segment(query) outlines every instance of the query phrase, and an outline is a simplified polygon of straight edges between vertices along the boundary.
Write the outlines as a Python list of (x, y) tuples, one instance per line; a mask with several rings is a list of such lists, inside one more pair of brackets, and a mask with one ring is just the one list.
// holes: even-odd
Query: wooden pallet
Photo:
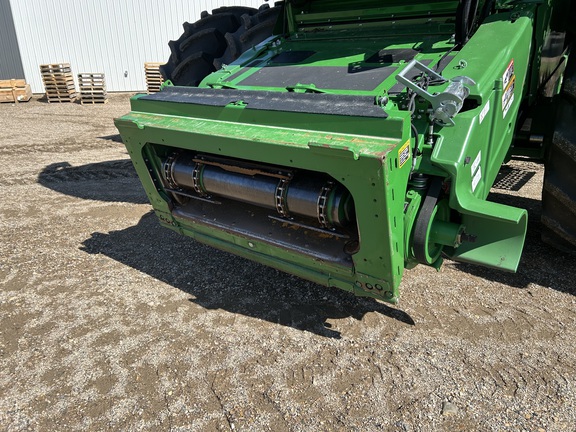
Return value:
[(80, 104), (87, 104), (106, 103), (108, 98), (106, 88), (104, 73), (80, 73), (78, 76), (78, 80), (80, 91)]
[(26, 80), (24, 79), (10, 79), (6, 80), (0, 80), (0, 88), (14, 88), (25, 87), (26, 85)]
[(75, 85), (74, 80), (69, 63), (56, 63), (54, 64), (48, 64), (40, 65), (40, 70), (46, 94), (46, 97), (49, 103), (56, 102), (73, 102), (78, 96)]
[(102, 73), (79, 73), (77, 77), (81, 80), (92, 81), (104, 81), (105, 79), (104, 74)]
[(164, 80), (160, 72), (159, 68), (164, 63), (148, 62), (144, 64), (147, 88), (148, 93), (154, 93), (160, 91), (160, 88)]
[(87, 104), (104, 104), (108, 102), (108, 100), (107, 96), (98, 97), (94, 96), (95, 97), (86, 97), (88, 98), (82, 97), (80, 98), (80, 102), (82, 105)]
[(44, 83), (63, 84), (74, 83), (73, 77), (71, 75), (67, 76), (49, 75), (51, 76), (47, 76), (43, 77), (43, 81)]
[(30, 85), (26, 83), (25, 79), (11, 79), (9, 80), (0, 80), (0, 103), (14, 103), (25, 102), (29, 101), (32, 97), (32, 93)]
[(56, 71), (64, 69), (70, 69), (71, 67), (69, 63), (56, 63), (52, 64), (46, 64), (40, 65), (41, 72), (49, 72)]
[(103, 95), (107, 95), (107, 93), (106, 89), (94, 87), (81, 87), (80, 92), (83, 95), (90, 95), (95, 94), (95, 95), (99, 94)]
[(60, 93), (54, 94), (49, 94), (47, 93), (46, 95), (48, 103), (57, 102), (55, 103), (69, 102), (73, 102), (75, 101), (77, 97), (77, 93), (64, 94)]
[(73, 94), (76, 95), (77, 93), (76, 89), (72, 87), (66, 87), (68, 88), (61, 87), (57, 87), (51, 88), (50, 86), (44, 90), (47, 96), (57, 97), (59, 96), (64, 97), (68, 97)]
[(49, 91), (52, 92), (72, 93), (76, 91), (76, 88), (74, 87), (74, 83), (70, 84), (65, 84), (67, 83), (61, 84), (56, 83), (54, 84), (49, 84), (45, 83), (44, 85), (44, 89), (48, 93)]
[(72, 72), (70, 67), (57, 68), (53, 67), (47, 68), (42, 68), (42, 65), (40, 71), (42, 76), (44, 76), (54, 74), (69, 74)]

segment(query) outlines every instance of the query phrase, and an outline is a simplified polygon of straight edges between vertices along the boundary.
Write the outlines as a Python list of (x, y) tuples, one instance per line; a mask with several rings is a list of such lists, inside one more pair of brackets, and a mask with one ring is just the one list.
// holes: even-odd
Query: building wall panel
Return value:
[[(263, 0), (165, 0), (161, 2), (153, 0), (10, 0), (24, 74), (36, 94), (44, 91), (39, 69), (40, 64), (67, 62), (71, 64), (73, 73), (98, 72), (105, 73), (108, 91), (138, 91), (146, 89), (143, 62), (165, 62), (169, 56), (168, 41), (179, 37), (182, 32), (182, 22), (198, 20), (203, 10), (211, 10), (220, 6), (242, 5), (256, 7), (263, 4)], [(0, 4), (8, 0), (0, 0)]]
[(24, 72), (20, 55), (10, 4), (9, 0), (0, 0), (0, 79), (24, 78)]

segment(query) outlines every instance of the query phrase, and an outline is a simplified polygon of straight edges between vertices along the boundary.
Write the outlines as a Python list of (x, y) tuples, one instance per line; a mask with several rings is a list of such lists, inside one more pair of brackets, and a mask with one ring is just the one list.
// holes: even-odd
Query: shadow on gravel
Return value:
[(536, 173), (535, 171), (528, 171), (505, 165), (501, 167), (501, 168), (495, 180), (493, 187), (495, 189), (507, 190), (512, 191), (520, 191), (524, 185), (525, 186)]
[(138, 224), (123, 230), (107, 233), (95, 233), (83, 243), (82, 250), (92, 254), (102, 254), (177, 288), (193, 296), (190, 301), (208, 309), (220, 309), (314, 333), (325, 337), (341, 338), (340, 332), (331, 329), (326, 320), (351, 317), (360, 321), (367, 312), (376, 312), (409, 325), (414, 325), (413, 319), (406, 313), (371, 299), (360, 298), (335, 288), (326, 288), (270, 268), (206, 246), (159, 226), (155, 215), (151, 212), (142, 217)]
[(540, 220), (541, 214), (541, 204), (540, 200), (497, 193), (491, 193), (489, 200), (516, 207), (527, 209), (529, 214), (528, 227), (523, 253), (517, 273), (509, 273), (463, 263), (457, 263), (456, 267), (465, 272), (489, 280), (520, 288), (527, 288), (532, 283), (551, 288), (558, 291), (576, 295), (576, 258), (558, 250), (546, 244), (541, 240), (542, 224)]
[(123, 143), (122, 139), (120, 134), (114, 134), (112, 135), (102, 136), (98, 137), (99, 139), (116, 142), (121, 143)]
[(95, 163), (79, 166), (73, 166), (67, 162), (58, 162), (46, 166), (38, 176), (38, 183), (57, 192), (84, 199), (114, 202), (125, 202), (139, 204), (148, 202), (148, 201), (130, 159)]

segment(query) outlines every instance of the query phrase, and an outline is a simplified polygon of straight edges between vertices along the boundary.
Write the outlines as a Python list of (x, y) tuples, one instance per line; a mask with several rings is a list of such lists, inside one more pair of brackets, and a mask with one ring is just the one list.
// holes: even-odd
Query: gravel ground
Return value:
[(0, 104), (0, 149), (3, 167), (0, 178), (0, 429), (8, 431), (140, 430), (161, 431), (243, 430), (248, 431), (443, 431), (575, 431), (576, 419), (576, 289), (576, 261), (540, 243), (540, 195), (543, 167), (526, 161), (512, 161), (507, 172), (529, 180), (518, 192), (495, 188), (491, 199), (529, 209), (530, 221), (526, 249), (517, 275), (447, 261), (440, 273), (422, 266), (406, 273), (400, 302), (398, 308), (325, 288), (207, 247), (159, 227), (111, 120), (129, 110), (128, 95), (113, 95), (107, 105), (47, 104), (36, 100), (16, 106)]

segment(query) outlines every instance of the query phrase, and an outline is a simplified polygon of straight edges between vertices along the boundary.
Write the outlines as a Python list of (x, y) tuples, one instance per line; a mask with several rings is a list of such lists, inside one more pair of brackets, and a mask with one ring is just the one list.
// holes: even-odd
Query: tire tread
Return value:
[(576, 119), (576, 59), (573, 54), (569, 60), (565, 74), (562, 94), (558, 100), (559, 108), (552, 143), (546, 159), (544, 181), (542, 193), (542, 216), (541, 220), (543, 225), (542, 240), (560, 250), (576, 256), (576, 127), (574, 119)]
[(213, 10), (211, 14), (207, 12), (203, 12), (200, 19), (193, 23), (186, 22), (183, 24), (184, 32), (179, 38), (168, 43), (171, 53), (167, 63), (159, 68), (165, 80), (171, 80), (174, 85), (189, 86), (197, 86), (209, 74), (221, 68), (223, 64), (228, 64), (237, 59), (242, 53), (271, 36), (279, 14), (280, 6), (270, 7), (266, 4), (258, 9), (240, 6), (222, 7)]

